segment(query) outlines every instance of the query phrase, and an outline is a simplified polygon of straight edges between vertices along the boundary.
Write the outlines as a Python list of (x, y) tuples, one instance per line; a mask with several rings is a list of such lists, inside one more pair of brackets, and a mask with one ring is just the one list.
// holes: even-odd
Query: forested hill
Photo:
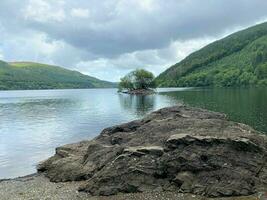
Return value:
[(76, 71), (72, 71), (61, 67), (43, 64), (38, 63), (26, 62), (20, 62), (8, 63), (0, 60), (0, 90), (5, 90), (28, 89), (51, 89), (90, 88), (101, 88), (114, 87), (117, 85), (110, 82), (99, 80), (99, 79), (82, 74)]
[(158, 76), (156, 80), (159, 86), (221, 86), (225, 87), (232, 86), (259, 85), (267, 85), (267, 22), (266, 22), (233, 34), (223, 39), (210, 44), (198, 51), (190, 55), (180, 62), (174, 65)]

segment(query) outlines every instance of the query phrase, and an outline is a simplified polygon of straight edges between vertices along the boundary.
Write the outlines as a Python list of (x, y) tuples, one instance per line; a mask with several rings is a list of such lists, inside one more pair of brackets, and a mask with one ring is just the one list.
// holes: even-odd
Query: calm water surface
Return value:
[(10, 178), (34, 173), (36, 164), (54, 154), (55, 147), (65, 144), (95, 137), (103, 128), (142, 117), (152, 111), (167, 106), (183, 103), (225, 113), (228, 114), (230, 119), (246, 123), (263, 132), (267, 132), (267, 88), (233, 89), (205, 89), (183, 88), (177, 88), (175, 89), (160, 89), (159, 94), (147, 96), (131, 96), (123, 94), (118, 94), (115, 89), (64, 90), (18, 91), (0, 91), (0, 179), (5, 178)]

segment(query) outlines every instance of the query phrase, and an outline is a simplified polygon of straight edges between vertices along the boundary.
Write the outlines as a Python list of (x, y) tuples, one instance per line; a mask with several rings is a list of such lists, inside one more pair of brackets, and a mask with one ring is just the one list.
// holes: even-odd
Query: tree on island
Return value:
[(127, 92), (131, 92), (140, 90), (145, 91), (143, 90), (148, 90), (148, 91), (156, 87), (154, 80), (155, 76), (150, 72), (146, 70), (142, 69), (137, 69), (129, 73), (120, 80), (119, 87), (119, 91), (127, 90)]

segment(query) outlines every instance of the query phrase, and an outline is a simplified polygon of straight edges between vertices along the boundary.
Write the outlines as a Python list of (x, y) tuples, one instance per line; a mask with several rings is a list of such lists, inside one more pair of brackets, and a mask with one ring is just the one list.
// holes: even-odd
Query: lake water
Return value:
[(65, 144), (95, 137), (104, 128), (142, 117), (148, 113), (163, 107), (174, 105), (178, 103), (183, 103), (216, 111), (227, 113), (230, 119), (246, 123), (263, 132), (267, 132), (267, 88), (227, 89), (213, 89), (177, 88), (175, 89), (160, 89), (158, 94), (147, 96), (131, 96), (124, 94), (118, 94), (115, 89), (94, 89), (72, 90), (50, 90), (28, 91), (0, 91), (0, 179), (9, 178), (26, 175), (35, 172), (36, 164), (54, 154), (55, 147)]

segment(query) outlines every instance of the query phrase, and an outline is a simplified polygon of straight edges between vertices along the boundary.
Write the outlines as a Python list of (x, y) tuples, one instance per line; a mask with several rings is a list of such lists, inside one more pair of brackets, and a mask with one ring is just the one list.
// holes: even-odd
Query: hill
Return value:
[(30, 62), (18, 62), (8, 63), (0, 60), (0, 90), (5, 90), (28, 89), (59, 89), (82, 88), (100, 88), (115, 87), (116, 84), (109, 82), (100, 80), (96, 78), (88, 76), (76, 71), (72, 71), (61, 67), (43, 64)]
[(174, 65), (158, 76), (156, 79), (157, 84), (162, 87), (165, 86), (221, 86), (225, 87), (232, 86), (261, 85), (267, 85), (267, 22), (266, 22), (232, 34), (225, 38), (210, 44), (200, 50), (193, 53), (180, 62)]

